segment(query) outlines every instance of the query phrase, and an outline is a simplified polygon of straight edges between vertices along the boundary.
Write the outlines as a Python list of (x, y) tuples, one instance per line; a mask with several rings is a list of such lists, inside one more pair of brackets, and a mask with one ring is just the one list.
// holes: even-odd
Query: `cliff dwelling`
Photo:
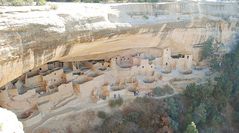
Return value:
[[(223, 116), (228, 116), (229, 125), (233, 130), (220, 129), (220, 131), (235, 132), (239, 131), (233, 123), (231, 114), (236, 111), (231, 102), (236, 97), (238, 85), (232, 79), (236, 81), (237, 77), (221, 81), (220, 75), (227, 70), (222, 68), (227, 67), (237, 74), (237, 65), (228, 62), (237, 58), (228, 54), (238, 47), (234, 44), (238, 41), (239, 21), (239, 1), (172, 1), (158, 1), (154, 3), (136, 3), (140, 1), (129, 1), (121, 3), (98, 1), (101, 3), (66, 2), (54, 2), (50, 0), (39, 7), (40, 1), (32, 2), (38, 6), (22, 4), (26, 6), (13, 5), (19, 3), (14, 3), (2, 1), (0, 9), (0, 107), (5, 108), (13, 112), (21, 123), (25, 133), (38, 133), (57, 132), (61, 133), (84, 132), (118, 132), (122, 127), (122, 132), (139, 132), (146, 133), (155, 132), (159, 133), (164, 132), (170, 133), (175, 132), (181, 132), (188, 129), (187, 126), (198, 127), (200, 132), (206, 132), (205, 120), (212, 114), (224, 114), (220, 117), (211, 118), (208, 126), (217, 127), (212, 125)], [(217, 108), (201, 118), (208, 108), (208, 102), (202, 103), (190, 102), (199, 95), (205, 95), (213, 92), (212, 96), (206, 96), (206, 100), (214, 98), (215, 107), (227, 107), (227, 111), (220, 113)], [(196, 87), (214, 86), (214, 88), (232, 87), (229, 98), (229, 92), (217, 91), (200, 92)], [(215, 98), (219, 92), (226, 95), (220, 99), (231, 99), (226, 102), (215, 102), (221, 100)], [(176, 120), (179, 124), (171, 124)], [(176, 118), (171, 116), (179, 113)], [(140, 117), (149, 114), (150, 117)], [(232, 74), (231, 70), (225, 74)], [(107, 129), (102, 128), (105, 123)], [(0, 133), (1, 131), (1, 118), (0, 120)], [(184, 114), (190, 111), (190, 115)], [(195, 89), (189, 91), (190, 87)], [(170, 111), (181, 108), (177, 111)]]
[[(56, 61), (45, 64), (31, 70), (30, 70), (19, 77), (3, 86), (1, 90), (1, 107), (8, 108), (15, 112), (26, 127), (40, 122), (45, 114), (51, 113), (72, 105), (74, 101), (78, 101), (83, 104), (95, 104), (112, 99), (116, 99), (117, 97), (128, 98), (141, 96), (145, 96), (151, 94), (153, 89), (158, 86), (163, 86), (168, 84), (172, 85), (174, 79), (193, 79), (197, 82), (204, 79), (208, 70), (206, 67), (199, 70), (193, 69), (193, 64), (197, 64), (197, 62), (193, 60), (192, 54), (173, 56), (171, 52), (171, 48), (159, 49), (155, 48), (153, 51), (145, 49), (138, 53), (133, 54), (129, 51), (124, 51), (122, 55), (111, 56), (113, 54), (108, 54), (105, 59), (84, 61), (77, 60), (69, 62)], [(172, 95), (176, 94), (183, 87), (177, 86), (171, 86), (175, 89)], [(183, 84), (188, 84), (186, 80)]]

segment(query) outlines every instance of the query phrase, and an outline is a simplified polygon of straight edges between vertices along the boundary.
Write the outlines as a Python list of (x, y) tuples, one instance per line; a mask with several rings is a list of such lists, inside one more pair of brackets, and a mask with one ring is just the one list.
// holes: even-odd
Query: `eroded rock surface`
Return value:
[(72, 3), (74, 4), (64, 3), (56, 4), (57, 10), (51, 9), (51, 5), (40, 7), (0, 7), (0, 87), (29, 70), (51, 61), (59, 60), (64, 61), (68, 61), (94, 59), (100, 59), (123, 50), (146, 48), (162, 48), (169, 47), (174, 51), (195, 54), (194, 46), (199, 45), (211, 36), (215, 38), (217, 42), (227, 44), (234, 36), (237, 32), (239, 27), (238, 16), (239, 9), (238, 3), (219, 3), (186, 2), (174, 2), (170, 3), (146, 4), (86, 4)]

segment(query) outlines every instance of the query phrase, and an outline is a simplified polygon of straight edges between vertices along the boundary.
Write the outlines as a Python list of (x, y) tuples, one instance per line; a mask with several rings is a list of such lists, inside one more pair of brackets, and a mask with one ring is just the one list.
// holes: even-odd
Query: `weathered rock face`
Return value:
[(54, 60), (70, 61), (102, 58), (110, 54), (117, 54), (117, 51), (145, 48), (158, 48), (171, 47), (173, 51), (193, 53), (193, 45), (203, 43), (208, 37), (212, 36), (219, 42), (226, 44), (232, 39), (239, 29), (239, 18), (238, 13), (239, 11), (237, 3), (218, 3), (173, 2), (171, 3), (145, 4), (61, 4), (55, 4), (58, 8), (55, 10), (51, 9), (51, 6), (37, 7), (0, 7), (0, 87), (29, 70), (33, 68)]

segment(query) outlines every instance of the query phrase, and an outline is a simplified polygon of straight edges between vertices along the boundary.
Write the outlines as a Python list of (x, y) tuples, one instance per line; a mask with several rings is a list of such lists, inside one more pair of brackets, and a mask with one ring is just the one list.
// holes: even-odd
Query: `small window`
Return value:
[(150, 67), (153, 68), (153, 66)]
[(187, 59), (189, 59), (189, 56), (187, 56)]
[(39, 68), (39, 70), (42, 70), (42, 68)]
[(144, 66), (141, 67), (144, 68)]
[(30, 73), (32, 70), (29, 70)]
[(53, 74), (56, 75), (56, 73)]
[(168, 64), (169, 63), (166, 63), (166, 67)]

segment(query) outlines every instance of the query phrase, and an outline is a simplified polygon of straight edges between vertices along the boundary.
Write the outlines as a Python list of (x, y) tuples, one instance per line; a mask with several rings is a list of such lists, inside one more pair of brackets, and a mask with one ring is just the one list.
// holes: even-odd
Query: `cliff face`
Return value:
[[(99, 55), (130, 49), (149, 48), (160, 48), (171, 47), (174, 51), (181, 52), (187, 52), (192, 53), (193, 49), (193, 45), (202, 43), (210, 36), (214, 37), (217, 41), (226, 44), (232, 39), (239, 29), (238, 12), (238, 5), (235, 3), (228, 4), (222, 2), (219, 6), (215, 3), (174, 3), (144, 4), (65, 4), (61, 3), (56, 5), (57, 9), (53, 11), (52, 6), (36, 7), (0, 7), (0, 87), (29, 70), (33, 68), (54, 60), (70, 61), (103, 58)], [(209, 7), (213, 12), (208, 11)]]

